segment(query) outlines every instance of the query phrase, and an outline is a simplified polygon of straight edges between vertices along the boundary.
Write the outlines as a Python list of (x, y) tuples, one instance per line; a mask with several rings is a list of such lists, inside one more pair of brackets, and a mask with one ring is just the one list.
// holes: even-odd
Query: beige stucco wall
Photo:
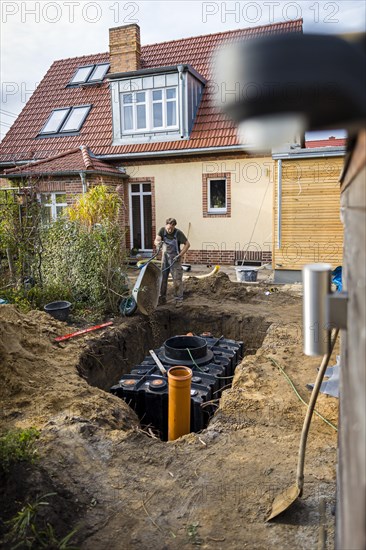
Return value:
[[(189, 237), (192, 249), (245, 250), (250, 242), (258, 244), (250, 249), (271, 251), (272, 231), (272, 203), (274, 163), (270, 157), (260, 158), (190, 162), (188, 159), (181, 163), (176, 162), (128, 167), (127, 172), (132, 178), (155, 177), (156, 225), (159, 229), (165, 222), (166, 217), (172, 216), (177, 219), (178, 227), (186, 233), (191, 222)], [(202, 174), (212, 175), (228, 172), (231, 176), (231, 217), (203, 217), (202, 194)]]

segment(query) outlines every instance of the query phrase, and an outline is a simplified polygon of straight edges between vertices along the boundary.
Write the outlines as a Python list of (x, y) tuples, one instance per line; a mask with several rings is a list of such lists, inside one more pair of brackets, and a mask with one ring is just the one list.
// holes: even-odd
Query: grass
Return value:
[(0, 437), (0, 472), (8, 472), (13, 464), (20, 462), (25, 462), (34, 463), (38, 458), (37, 450), (35, 446), (35, 442), (40, 437), (40, 432), (34, 428), (28, 428), (30, 429), (16, 430), (9, 430)]
[(193, 522), (187, 526), (187, 533), (190, 541), (192, 545), (196, 546), (200, 546), (201, 545), (203, 541), (199, 536), (198, 530), (199, 526), (199, 522)]
[(43, 549), (52, 550), (78, 550), (78, 547), (69, 545), (69, 543), (77, 531), (77, 529), (70, 531), (66, 536), (59, 540), (56, 535), (53, 526), (48, 522), (44, 523), (42, 527), (38, 527), (36, 523), (36, 518), (41, 508), (49, 505), (49, 501), (44, 500), (48, 497), (56, 495), (56, 493), (48, 493), (36, 499), (35, 502), (26, 504), (6, 523), (9, 529), (5, 539), (10, 545), (11, 550), (23, 549), (25, 548), (35, 550)]

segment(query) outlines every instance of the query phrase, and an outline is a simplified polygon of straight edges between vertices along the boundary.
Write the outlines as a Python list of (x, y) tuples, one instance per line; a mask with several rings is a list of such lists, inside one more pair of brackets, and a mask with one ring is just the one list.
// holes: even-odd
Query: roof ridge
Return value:
[(299, 19), (282, 22), (277, 22), (271, 23), (264, 25), (260, 25), (256, 27), (251, 27), (241, 28), (218, 32), (198, 35), (182, 38), (153, 43), (141, 46), (141, 49), (149, 47), (188, 40), (196, 39), (197, 38), (218, 36), (226, 34), (231, 34), (244, 31), (251, 31), (260, 29), (264, 29), (270, 27), (282, 26), (299, 23), (303, 24), (303, 18), (299, 18)]

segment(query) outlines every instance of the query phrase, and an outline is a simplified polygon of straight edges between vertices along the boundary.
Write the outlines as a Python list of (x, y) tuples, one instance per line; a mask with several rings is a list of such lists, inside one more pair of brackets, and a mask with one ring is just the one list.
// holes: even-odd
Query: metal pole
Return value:
[(304, 354), (311, 356), (324, 355), (329, 353), (330, 345), (330, 336), (329, 315), (327, 302), (331, 289), (331, 265), (320, 263), (305, 265), (303, 269), (303, 317), (304, 339)]

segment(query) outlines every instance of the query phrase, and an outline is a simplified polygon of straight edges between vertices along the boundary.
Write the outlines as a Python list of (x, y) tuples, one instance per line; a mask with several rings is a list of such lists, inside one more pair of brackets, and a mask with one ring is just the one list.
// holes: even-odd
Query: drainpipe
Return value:
[(85, 177), (85, 173), (81, 171), (79, 174), (81, 179), (82, 187), (82, 193), (85, 194), (87, 190), (87, 185)]
[(277, 209), (277, 248), (280, 249), (282, 242), (282, 237), (281, 233), (282, 229), (282, 161), (280, 158), (278, 161), (278, 186)]
[(184, 95), (184, 76), (183, 74), (184, 70), (184, 66), (182, 65), (178, 65), (179, 81), (179, 127), (180, 137), (183, 138), (184, 136), (184, 105), (185, 103), (183, 93)]
[(172, 441), (186, 434), (190, 433), (191, 392), (191, 388), (192, 370), (185, 366), (173, 366), (168, 371), (168, 441)]

